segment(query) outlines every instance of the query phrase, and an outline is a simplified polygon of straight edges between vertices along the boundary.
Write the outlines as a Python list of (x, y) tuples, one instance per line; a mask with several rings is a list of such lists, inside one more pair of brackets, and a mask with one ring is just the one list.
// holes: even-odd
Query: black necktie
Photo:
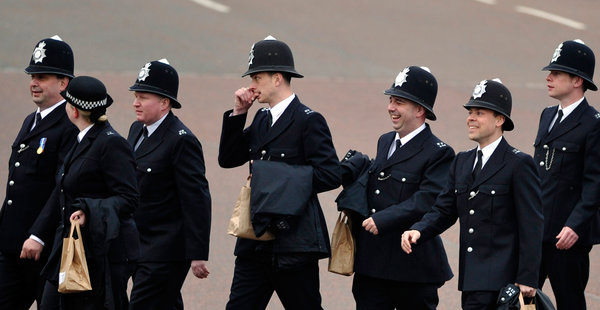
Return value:
[(482, 168), (482, 158), (483, 154), (481, 150), (480, 149), (477, 153), (477, 161), (474, 168), (472, 172), (473, 180), (475, 180), (479, 174)]
[(144, 126), (142, 132), (142, 133), (139, 138), (135, 146), (134, 151), (138, 149), (142, 142), (148, 138), (148, 131), (146, 126)]
[(558, 113), (558, 116), (552, 127), (549, 131), (550, 132), (555, 128), (556, 128), (561, 121), (563, 116), (563, 110), (561, 109), (559, 109), (557, 115)]
[(268, 124), (267, 131), (272, 127), (273, 119), (272, 120), (272, 115), (270, 111), (271, 110), (267, 110), (267, 118)]
[(401, 141), (400, 139), (396, 139), (395, 141), (396, 145), (396, 147), (394, 151), (394, 152), (389, 155), (388, 159), (392, 157), (395, 153), (396, 154), (402, 145)]
[(42, 118), (41, 119), (41, 114), (40, 112), (36, 112), (34, 125), (33, 126), (31, 129), (32, 131), (35, 127), (39, 126), (40, 123)]

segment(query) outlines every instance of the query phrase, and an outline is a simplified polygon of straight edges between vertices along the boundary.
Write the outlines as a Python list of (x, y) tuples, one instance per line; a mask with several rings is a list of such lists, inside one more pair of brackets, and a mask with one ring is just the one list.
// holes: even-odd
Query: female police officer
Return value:
[[(70, 231), (70, 220), (78, 220), (82, 228), (82, 235), (91, 282), (92, 290), (87, 292), (61, 295), (61, 309), (127, 309), (126, 286), (133, 267), (132, 262), (139, 254), (139, 237), (131, 216), (138, 203), (137, 185), (135, 177), (135, 164), (131, 148), (125, 139), (116, 132), (107, 121), (106, 108), (111, 105), (112, 99), (107, 93), (104, 84), (93, 77), (82, 76), (73, 79), (62, 95), (67, 100), (66, 111), (69, 119), (79, 130), (76, 144), (66, 156), (63, 166), (57, 177), (57, 186), (33, 228), (35, 229), (51, 229), (52, 218), (59, 218), (61, 222), (49, 260), (42, 273), (51, 283), (57, 283), (63, 239)], [(56, 287), (47, 284), (44, 294), (55, 292)]]

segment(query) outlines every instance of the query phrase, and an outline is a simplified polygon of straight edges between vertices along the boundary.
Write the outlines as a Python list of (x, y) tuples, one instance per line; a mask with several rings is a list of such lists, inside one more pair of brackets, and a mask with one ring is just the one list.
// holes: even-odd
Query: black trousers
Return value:
[(129, 310), (149, 310), (153, 309), (160, 310), (179, 310), (184, 309), (181, 293), (181, 289), (190, 268), (191, 261), (180, 261), (176, 262), (142, 262), (138, 263), (133, 279), (133, 287), (131, 293)]
[(461, 301), (462, 309), (465, 310), (497, 310), (497, 301), (500, 291), (462, 291)]
[(590, 262), (589, 261), (589, 253), (592, 247), (590, 246), (580, 246), (574, 245), (570, 250), (560, 250), (556, 249), (555, 244), (544, 243), (542, 249), (542, 262), (541, 262), (539, 287), (542, 287), (546, 278), (549, 278), (556, 300), (558, 310), (569, 310), (573, 309), (582, 310), (586, 309), (586, 302), (584, 293), (589, 277)]
[(45, 261), (36, 261), (28, 259), (20, 259), (18, 254), (6, 254), (0, 253), (0, 309), (28, 310), (35, 300), (39, 306), (41, 303), (41, 299), (45, 280), (41, 278), (40, 273), (42, 267)]
[(444, 283), (413, 283), (388, 280), (373, 278), (365, 275), (355, 274), (353, 281), (352, 291), (356, 302), (356, 310), (389, 310), (400, 309), (423, 310), (436, 310), (439, 302), (438, 289)]
[(229, 300), (226, 307), (227, 310), (265, 310), (274, 291), (276, 292), (282, 304), (286, 310), (322, 310), (321, 303), (318, 260), (311, 261), (301, 265), (282, 270), (277, 268), (271, 255), (263, 255), (252, 257), (236, 257), (234, 275)]

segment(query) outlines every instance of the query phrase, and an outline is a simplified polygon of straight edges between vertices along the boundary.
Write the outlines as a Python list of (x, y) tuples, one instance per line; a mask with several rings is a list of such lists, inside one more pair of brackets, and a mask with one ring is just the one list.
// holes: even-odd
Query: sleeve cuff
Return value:
[(45, 244), (41, 239), (36, 236), (32, 234), (31, 234), (29, 238), (39, 243), (43, 246), (45, 246)]

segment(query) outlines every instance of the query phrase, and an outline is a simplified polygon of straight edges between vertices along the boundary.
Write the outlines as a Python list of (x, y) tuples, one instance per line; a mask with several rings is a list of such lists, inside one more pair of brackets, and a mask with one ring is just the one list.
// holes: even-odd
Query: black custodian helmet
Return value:
[(482, 80), (479, 84), (475, 86), (473, 93), (469, 101), (463, 106), (467, 109), (472, 108), (483, 108), (491, 110), (501, 114), (505, 116), (505, 121), (501, 128), (506, 131), (510, 131), (514, 129), (514, 124), (510, 118), (512, 106), (512, 99), (511, 94), (507, 87), (503, 85), (500, 79), (495, 79), (491, 80)]
[(71, 47), (66, 43), (57, 35), (53, 36), (53, 37), (44, 39), (38, 42), (32, 53), (29, 65), (24, 71), (28, 74), (54, 74), (66, 76), (72, 78), (74, 77), (74, 59)]
[(581, 40), (577, 39), (577, 40), (566, 41), (561, 43), (556, 49), (549, 64), (541, 70), (550, 71), (562, 71), (581, 77), (585, 82), (587, 89), (595, 91), (599, 88), (593, 83), (593, 78), (595, 63), (595, 57), (593, 51)]
[(394, 82), (390, 88), (384, 91), (385, 96), (386, 95), (404, 98), (412, 101), (422, 106), (426, 109), (426, 119), (435, 120), (437, 119), (433, 111), (434, 104), (437, 94), (438, 86), (435, 78), (427, 67), (409, 66), (411, 67), (404, 68), (397, 76)]
[(291, 50), (287, 44), (274, 38), (275, 37), (269, 36), (264, 39), (264, 40), (256, 42), (251, 49), (249, 57), (248, 70), (241, 76), (243, 77), (254, 73), (265, 72), (284, 72), (289, 73), (292, 77), (301, 78), (304, 76), (295, 71), (293, 56)]
[(170, 98), (172, 108), (181, 108), (181, 105), (177, 99), (179, 80), (177, 71), (172, 67), (166, 59), (162, 59), (150, 62), (145, 64), (139, 72), (137, 80), (129, 89), (131, 91), (136, 91), (153, 93)]

